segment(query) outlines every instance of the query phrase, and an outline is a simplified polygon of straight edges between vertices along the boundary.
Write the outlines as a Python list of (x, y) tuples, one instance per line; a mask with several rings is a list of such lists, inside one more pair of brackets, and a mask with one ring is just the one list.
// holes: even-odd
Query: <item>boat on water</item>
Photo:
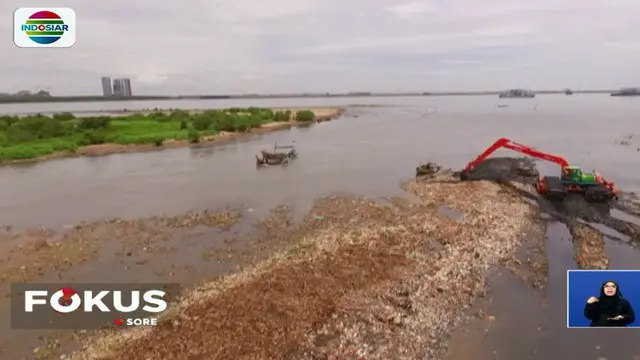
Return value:
[(623, 88), (618, 91), (610, 94), (612, 96), (640, 96), (640, 88)]
[(256, 165), (259, 167), (265, 165), (282, 165), (286, 164), (291, 160), (297, 158), (298, 154), (295, 149), (295, 141), (290, 145), (281, 145), (275, 144), (273, 152), (270, 152), (265, 150), (261, 150), (262, 157), (256, 156)]
[(531, 91), (522, 89), (510, 89), (499, 93), (499, 98), (535, 98), (535, 94)]
[(573, 95), (573, 91), (570, 89), (566, 89), (565, 91), (565, 95)]

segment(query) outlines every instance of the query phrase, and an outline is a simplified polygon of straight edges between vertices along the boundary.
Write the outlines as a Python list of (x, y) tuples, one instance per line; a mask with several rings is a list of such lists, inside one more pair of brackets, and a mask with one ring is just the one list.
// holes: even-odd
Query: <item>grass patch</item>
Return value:
[(79, 118), (70, 113), (62, 113), (49, 116), (38, 115), (25, 117), (9, 116), (0, 116), (0, 162), (38, 158), (61, 151), (72, 152), (83, 146), (107, 143), (133, 145), (151, 144), (161, 147), (166, 140), (188, 140), (193, 143), (199, 142), (202, 137), (214, 135), (223, 132), (245, 132), (269, 123), (295, 120), (308, 122), (315, 119), (314, 111), (304, 110), (293, 113), (289, 111), (274, 111), (270, 109), (253, 107), (210, 110), (199, 113), (191, 113), (180, 109), (167, 112), (157, 112), (146, 114), (134, 114), (122, 117), (110, 117), (106, 116)]

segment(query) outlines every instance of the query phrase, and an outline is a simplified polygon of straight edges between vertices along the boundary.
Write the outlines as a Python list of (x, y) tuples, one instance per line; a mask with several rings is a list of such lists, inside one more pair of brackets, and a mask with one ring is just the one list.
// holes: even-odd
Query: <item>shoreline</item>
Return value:
[[(12, 96), (0, 97), (0, 104), (49, 103), (98, 102), (121, 102), (144, 101), (168, 101), (191, 100), (233, 100), (278, 99), (311, 98), (322, 98), (387, 97), (401, 97), (438, 96), (476, 96), (497, 95), (503, 90), (471, 90), (469, 91), (460, 91), (382, 92), (383, 93), (369, 92), (329, 93), (325, 92), (315, 93), (280, 94), (235, 94), (213, 95), (190, 95), (172, 96), (164, 95), (156, 96), (106, 97), (97, 95), (81, 96), (54, 96), (50, 97), (28, 96), (24, 97)], [(619, 91), (618, 89), (608, 90), (597, 89), (595, 90), (573, 90), (573, 94), (611, 94)], [(537, 94), (564, 95), (567, 91), (563, 89), (561, 90), (533, 90)]]
[[(80, 157), (95, 157), (126, 153), (158, 151), (191, 146), (201, 146), (207, 144), (222, 143), (239, 139), (248, 136), (268, 133), (276, 131), (285, 130), (302, 125), (307, 125), (307, 123), (292, 120), (290, 121), (283, 121), (271, 122), (244, 132), (227, 132), (223, 131), (217, 134), (202, 137), (199, 142), (194, 144), (188, 140), (167, 139), (159, 146), (152, 144), (124, 144), (110, 143), (82, 146), (73, 151), (62, 151), (28, 159), (23, 159), (0, 162), (0, 166), (40, 162), (57, 159)], [(337, 119), (345, 113), (347, 107), (330, 107), (318, 108), (296, 107), (289, 107), (285, 108), (269, 108), (274, 111), (298, 110), (305, 109), (313, 112), (316, 117), (311, 123), (318, 123), (330, 121)], [(146, 115), (157, 112), (169, 112), (169, 109), (144, 109), (140, 111), (123, 109), (111, 112), (111, 117), (118, 117), (139, 114)], [(189, 109), (188, 113), (197, 114), (209, 109)]]

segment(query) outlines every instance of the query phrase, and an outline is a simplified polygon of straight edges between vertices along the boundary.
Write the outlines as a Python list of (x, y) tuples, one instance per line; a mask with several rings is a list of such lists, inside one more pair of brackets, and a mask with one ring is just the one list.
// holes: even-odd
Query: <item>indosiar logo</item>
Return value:
[(31, 48), (36, 47), (70, 47), (75, 44), (76, 18), (74, 10), (70, 8), (19, 8), (14, 13), (14, 43), (19, 47)]

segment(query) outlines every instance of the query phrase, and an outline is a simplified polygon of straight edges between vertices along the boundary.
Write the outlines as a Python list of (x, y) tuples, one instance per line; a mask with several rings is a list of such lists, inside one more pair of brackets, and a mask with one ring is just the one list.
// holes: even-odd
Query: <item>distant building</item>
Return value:
[(127, 78), (121, 78), (119, 79), (114, 79), (113, 82), (113, 95), (117, 97), (131, 97), (132, 95), (131, 81)]
[(132, 96), (132, 91), (131, 82), (129, 78), (125, 78), (124, 81), (124, 88), (125, 96), (129, 96), (128, 97)]
[(110, 77), (102, 77), (101, 80), (102, 88), (102, 92), (104, 97), (109, 97), (113, 96), (112, 86), (111, 79)]
[(123, 86), (124, 88), (123, 82), (118, 79), (114, 79), (113, 82), (113, 96), (119, 97), (123, 97), (124, 95), (124, 91)]

